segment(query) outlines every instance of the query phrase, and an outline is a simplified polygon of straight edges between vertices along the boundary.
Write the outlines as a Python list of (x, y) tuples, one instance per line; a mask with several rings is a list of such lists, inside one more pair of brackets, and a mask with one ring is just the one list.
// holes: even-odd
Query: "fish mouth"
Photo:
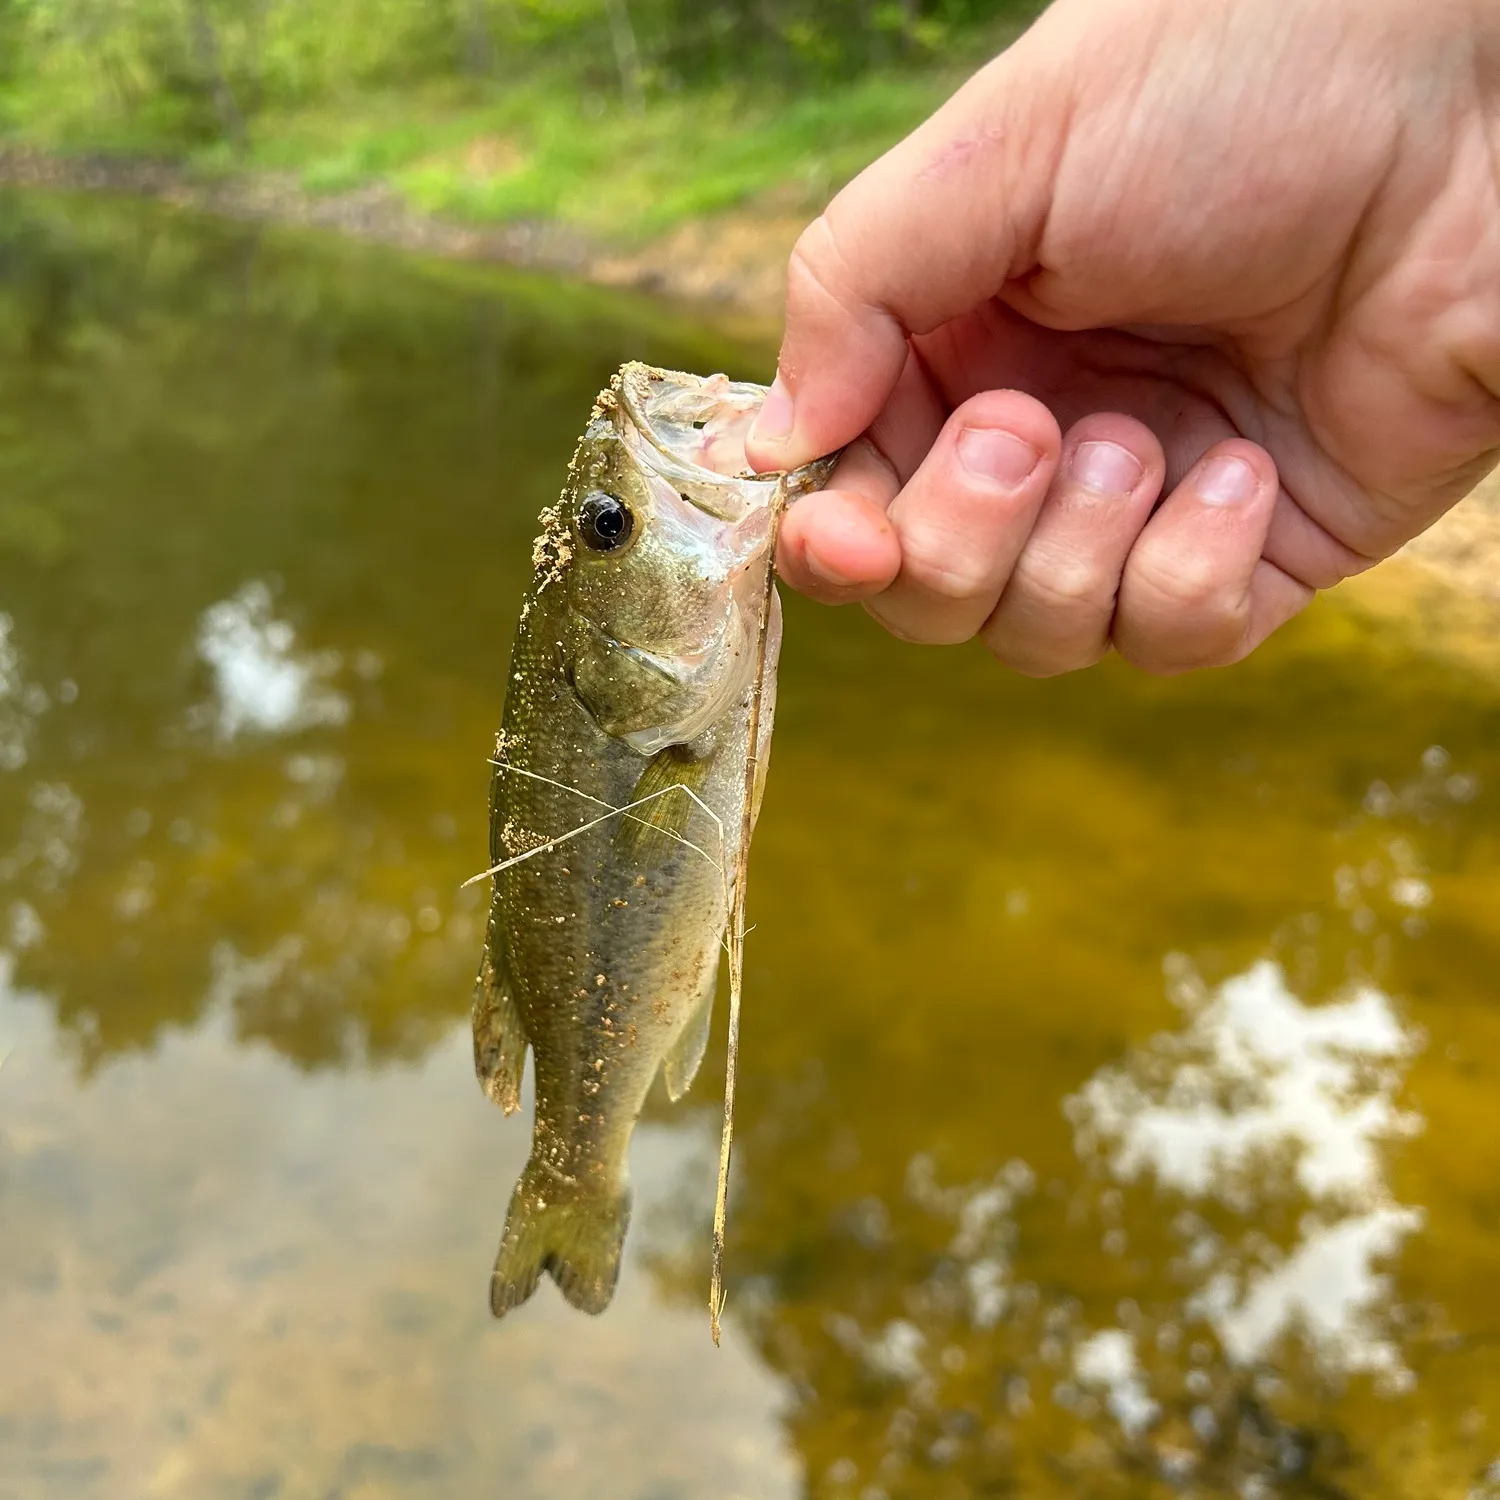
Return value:
[(703, 377), (632, 362), (621, 368), (615, 386), (624, 420), (624, 435), (636, 459), (669, 483), (694, 506), (721, 520), (739, 521), (751, 510), (769, 504), (778, 486), (784, 484), (788, 503), (825, 485), (838, 455), (830, 455), (791, 471), (755, 472), (747, 462), (745, 443), (768, 389), (750, 382), (736, 382), (721, 374)]

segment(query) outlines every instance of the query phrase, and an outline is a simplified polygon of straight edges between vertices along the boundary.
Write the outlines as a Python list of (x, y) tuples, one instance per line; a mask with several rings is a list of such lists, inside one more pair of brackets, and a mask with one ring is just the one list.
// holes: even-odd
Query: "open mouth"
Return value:
[(757, 480), (745, 455), (745, 440), (763, 402), (765, 390), (757, 385), (733, 382), (721, 374), (703, 377), (655, 369), (640, 363), (630, 363), (621, 372), (620, 396), (628, 414), (639, 431), (661, 454), (686, 467), (719, 477)]
[(631, 362), (621, 370), (619, 396), (630, 428), (642, 441), (635, 446), (638, 456), (697, 506), (724, 520), (738, 520), (752, 507), (767, 503), (776, 486), (785, 481), (789, 501), (824, 484), (835, 458), (825, 458), (784, 475), (778, 471), (755, 473), (746, 458), (745, 443), (767, 391), (758, 384), (731, 381), (722, 373), (704, 378)]

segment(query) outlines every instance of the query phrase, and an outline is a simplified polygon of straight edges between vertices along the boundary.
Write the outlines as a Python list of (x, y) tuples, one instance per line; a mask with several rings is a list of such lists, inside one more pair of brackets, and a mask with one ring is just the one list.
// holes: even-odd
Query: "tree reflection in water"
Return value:
[(789, 602), (774, 774), (757, 843), (731, 1236), (729, 1351), (713, 1354), (704, 1309), (720, 1045), (683, 1107), (652, 1101), (634, 1162), (639, 1204), (620, 1301), (595, 1323), (546, 1298), (497, 1332), (483, 1308), (486, 1271), (527, 1132), (489, 1107), (472, 1083), (463, 1022), (479, 939), (486, 772), (531, 533), (599, 383), (626, 356), (759, 376), (770, 360), (649, 303), (202, 225), (154, 209), (25, 199), (0, 221), (0, 1344), (27, 1354), (0, 1367), (0, 1496), (396, 1495), (857, 1497), (1486, 1495), (1495, 1488), (1496, 1320), (1500, 933), (1500, 693), (1327, 602), (1236, 671), (1153, 684), (1111, 664), (1072, 681), (1024, 683), (970, 652), (912, 652), (846, 615)]

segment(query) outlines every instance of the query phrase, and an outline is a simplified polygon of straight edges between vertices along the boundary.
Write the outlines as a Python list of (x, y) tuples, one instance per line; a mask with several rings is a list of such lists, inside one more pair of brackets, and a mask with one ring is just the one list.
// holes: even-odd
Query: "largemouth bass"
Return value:
[[(473, 1008), (475, 1068), (486, 1093), (508, 1113), (518, 1109), (526, 1049), (534, 1055), (535, 1119), (531, 1154), (512, 1198), (490, 1287), (496, 1317), (525, 1302), (548, 1272), (573, 1306), (597, 1314), (611, 1301), (630, 1212), (627, 1159), (632, 1132), (657, 1073), (674, 1101), (689, 1088), (705, 1049), (741, 837), (758, 807), (771, 739), (781, 614), (770, 581), (773, 502), (820, 486), (831, 460), (788, 475), (753, 475), (742, 442), (764, 397), (764, 387), (626, 365), (599, 397), (573, 457), (560, 503), (543, 512), (533, 578), (522, 607), (491, 784), (492, 904)], [(756, 679), (763, 681), (756, 731), (751, 817), (743, 818)], [(764, 673), (758, 672), (759, 633), (769, 588)]]

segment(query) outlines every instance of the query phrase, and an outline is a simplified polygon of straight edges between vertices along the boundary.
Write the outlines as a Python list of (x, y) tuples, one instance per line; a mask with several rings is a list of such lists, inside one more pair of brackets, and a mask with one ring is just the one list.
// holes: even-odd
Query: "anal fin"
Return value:
[(508, 1115), (519, 1109), (522, 1076), (529, 1040), (515, 1000), (497, 913), (492, 910), (485, 948), (475, 985), (472, 1015), (475, 1072), (486, 1094)]

